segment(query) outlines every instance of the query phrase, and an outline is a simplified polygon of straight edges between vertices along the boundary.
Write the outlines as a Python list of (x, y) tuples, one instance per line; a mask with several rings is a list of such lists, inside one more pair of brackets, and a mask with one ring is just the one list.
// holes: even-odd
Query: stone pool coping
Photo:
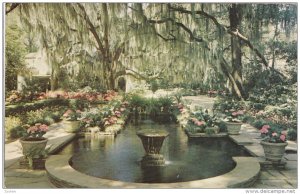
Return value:
[(222, 175), (210, 178), (205, 179), (186, 182), (168, 183), (153, 183), (149, 184), (145, 183), (138, 183), (126, 182), (104, 179), (87, 175), (75, 170), (69, 163), (71, 158), (71, 155), (51, 155), (46, 161), (45, 167), (49, 180), (56, 186), (60, 188), (133, 188), (180, 188), (244, 188), (249, 187), (254, 184), (259, 175), (260, 169), (260, 165), (256, 158), (250, 157), (233, 157), (234, 162), (235, 160), (236, 165), (234, 169), (227, 173)]
[(215, 134), (198, 133), (192, 133), (186, 130), (185, 131), (185, 132), (189, 138), (216, 138), (220, 137), (220, 138), (224, 137), (228, 137), (228, 134), (223, 132)]

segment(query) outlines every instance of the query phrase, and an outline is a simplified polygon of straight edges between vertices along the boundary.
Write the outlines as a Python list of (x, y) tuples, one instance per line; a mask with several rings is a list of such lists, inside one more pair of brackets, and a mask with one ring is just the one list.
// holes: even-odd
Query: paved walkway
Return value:
[[(35, 170), (25, 169), (19, 166), (19, 161), (23, 155), (22, 154), (21, 145), (19, 141), (16, 141), (11, 143), (5, 144), (5, 161), (4, 184), (6, 188), (51, 188), (55, 187), (48, 181), (45, 170)], [(75, 134), (65, 132), (64, 128), (67, 124), (63, 122), (56, 123), (49, 126), (49, 131), (43, 136), (48, 138), (47, 147), (50, 147), (49, 154), (51, 154), (55, 152), (75, 137)]]
[(267, 162), (265, 161), (263, 148), (260, 144), (261, 139), (259, 131), (253, 127), (248, 124), (243, 124), (240, 135), (236, 136), (230, 136), (237, 144), (242, 145), (254, 156), (258, 158), (262, 166), (260, 175), (258, 179), (252, 188), (271, 188), (294, 189), (298, 187), (297, 178), (297, 172), (298, 168), (297, 161), (297, 143), (292, 141), (288, 141), (288, 145), (286, 148), (286, 152), (282, 160), (282, 161), (287, 163), (285, 167), (272, 167), (264, 164)]
[[(44, 170), (33, 170), (20, 168), (18, 161), (22, 156), (21, 147), (20, 143), (18, 141), (6, 144), (5, 145), (5, 167), (4, 182), (6, 188), (55, 188), (49, 181)], [(297, 171), (298, 167), (297, 158), (297, 143), (293, 142), (287, 142), (290, 144), (286, 147), (288, 151), (285, 155), (283, 160), (287, 162), (285, 168), (278, 168), (262, 169), (260, 176), (252, 188), (273, 188), (271, 189), (279, 188), (297, 188)], [(233, 140), (247, 148), (253, 155), (257, 156), (260, 160), (264, 160), (263, 156), (264, 156), (262, 148), (259, 143), (260, 142), (258, 130), (249, 125), (245, 124), (242, 128), (240, 135), (236, 136)], [(49, 128), (49, 132), (44, 136), (49, 138), (48, 145), (52, 145), (51, 150), (52, 153), (59, 149), (62, 145), (70, 140), (74, 137), (74, 134), (66, 133), (64, 130), (65, 123), (61, 122), (51, 125)], [(194, 96), (192, 97), (184, 97), (184, 99), (190, 101), (192, 107), (203, 105), (203, 108), (212, 109), (213, 99), (206, 96)]]

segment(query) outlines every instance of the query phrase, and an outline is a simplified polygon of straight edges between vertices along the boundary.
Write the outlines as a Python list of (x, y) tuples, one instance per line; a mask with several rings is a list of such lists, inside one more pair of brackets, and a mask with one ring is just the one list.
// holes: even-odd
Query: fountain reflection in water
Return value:
[(152, 129), (145, 129), (137, 132), (138, 137), (141, 139), (143, 146), (145, 150), (146, 154), (141, 161), (141, 165), (144, 166), (163, 166), (165, 165), (165, 161), (164, 156), (160, 154), (160, 150), (162, 146), (165, 139), (169, 134), (168, 132), (164, 130)]

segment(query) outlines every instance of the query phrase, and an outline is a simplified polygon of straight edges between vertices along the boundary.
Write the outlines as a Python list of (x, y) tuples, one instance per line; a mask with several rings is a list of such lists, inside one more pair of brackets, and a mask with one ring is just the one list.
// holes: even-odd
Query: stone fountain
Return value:
[(165, 162), (163, 155), (159, 153), (162, 146), (164, 140), (169, 134), (168, 132), (164, 130), (150, 129), (145, 129), (137, 132), (138, 137), (140, 138), (143, 144), (146, 154), (143, 158), (141, 162), (142, 167), (143, 166), (164, 166)]

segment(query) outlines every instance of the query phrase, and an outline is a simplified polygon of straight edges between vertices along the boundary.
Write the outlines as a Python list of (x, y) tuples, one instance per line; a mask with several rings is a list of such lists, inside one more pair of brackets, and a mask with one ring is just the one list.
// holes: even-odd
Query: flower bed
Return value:
[[(35, 98), (28, 98), (18, 92), (13, 93), (11, 96), (6, 99), (7, 105), (6, 103), (5, 112), (6, 116), (19, 114), (20, 112), (24, 112), (38, 109), (46, 107), (59, 105), (64, 106), (72, 106), (72, 103), (97, 103), (99, 104), (108, 102), (118, 98), (118, 93), (114, 91), (107, 91), (106, 93), (92, 92), (73, 92), (55, 91), (53, 92), (51, 91), (47, 93), (43, 93), (35, 94)], [(17, 94), (21, 96), (17, 97)]]
[(11, 91), (11, 95), (7, 97), (5, 101), (7, 105), (11, 105), (21, 103), (25, 103), (43, 100), (50, 99), (78, 99), (85, 100), (89, 102), (97, 102), (110, 101), (114, 99), (118, 94), (118, 93), (112, 90), (108, 90), (108, 91), (104, 93), (98, 92), (91, 90), (82, 89), (77, 92), (58, 91), (50, 91), (46, 93), (45, 92), (37, 93), (32, 93), (24, 94), (20, 92), (16, 91)]
[[(226, 98), (220, 98), (215, 101), (214, 106), (215, 110), (225, 115), (229, 112), (230, 109), (239, 110), (243, 110), (244, 115), (240, 115), (240, 119), (245, 123), (249, 123), (251, 125), (255, 127), (259, 130), (265, 125), (275, 125), (282, 129), (282, 130), (287, 131), (287, 138), (291, 140), (297, 140), (297, 114), (296, 107), (293, 101), (287, 102), (289, 103), (280, 104), (273, 102), (274, 105), (269, 105), (261, 102), (267, 102), (267, 99), (258, 101), (249, 101), (243, 102), (230, 99)], [(254, 100), (251, 97), (250, 100)]]
[[(98, 132), (106, 135), (109, 134), (114, 135), (120, 131), (123, 127), (129, 115), (129, 112), (127, 108), (128, 104), (128, 102), (124, 101), (125, 102), (115, 101), (111, 101), (111, 102), (107, 104), (102, 107), (96, 107), (89, 109), (86, 110), (82, 112), (81, 123), (81, 124), (87, 131), (91, 130), (89, 131)], [(95, 127), (96, 128), (98, 129), (95, 131)]]

